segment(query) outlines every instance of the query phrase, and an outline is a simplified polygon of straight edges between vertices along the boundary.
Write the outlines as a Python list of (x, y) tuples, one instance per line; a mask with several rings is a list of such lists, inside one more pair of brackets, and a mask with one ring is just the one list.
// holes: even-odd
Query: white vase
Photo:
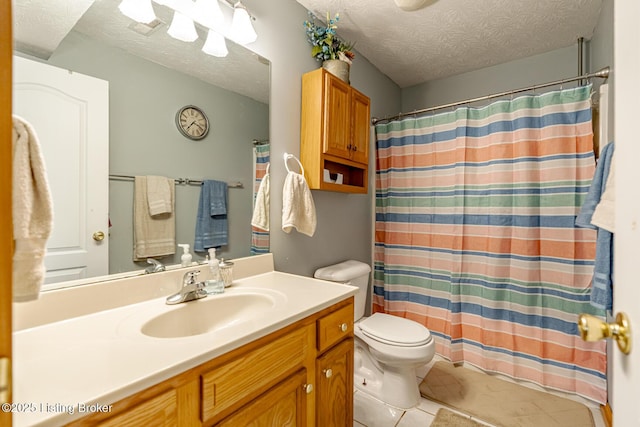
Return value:
[(322, 64), (323, 68), (340, 79), (348, 83), (349, 83), (350, 64), (344, 61), (340, 60), (325, 60)]

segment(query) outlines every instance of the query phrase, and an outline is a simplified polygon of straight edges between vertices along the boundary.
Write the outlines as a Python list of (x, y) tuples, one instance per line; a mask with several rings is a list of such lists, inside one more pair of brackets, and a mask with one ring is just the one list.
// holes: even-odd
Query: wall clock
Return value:
[(209, 130), (209, 122), (207, 117), (203, 111), (200, 108), (193, 105), (188, 105), (181, 108), (176, 115), (176, 124), (180, 132), (186, 137), (193, 140), (199, 140), (204, 138), (207, 134)]

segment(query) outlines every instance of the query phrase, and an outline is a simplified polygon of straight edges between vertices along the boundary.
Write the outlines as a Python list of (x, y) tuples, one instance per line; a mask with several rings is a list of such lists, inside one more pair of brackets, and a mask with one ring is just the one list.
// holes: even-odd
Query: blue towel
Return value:
[(595, 265), (590, 298), (590, 304), (598, 309), (612, 309), (613, 279), (613, 234), (605, 229), (599, 228), (591, 224), (591, 219), (604, 191), (611, 164), (611, 160), (614, 150), (614, 143), (612, 142), (604, 147), (600, 156), (588, 194), (576, 219), (576, 225), (581, 227), (595, 229), (597, 230)]
[(227, 194), (227, 183), (225, 182), (210, 180), (204, 180), (201, 190), (196, 221), (194, 251), (203, 252), (212, 247), (218, 247), (228, 244)]

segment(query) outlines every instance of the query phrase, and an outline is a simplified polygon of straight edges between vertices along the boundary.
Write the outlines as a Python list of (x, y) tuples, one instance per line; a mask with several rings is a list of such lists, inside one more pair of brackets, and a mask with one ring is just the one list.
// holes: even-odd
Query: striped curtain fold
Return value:
[[(253, 147), (254, 168), (254, 172), (253, 204), (255, 204), (256, 195), (260, 186), (261, 180), (265, 176), (270, 159), (270, 144), (260, 144)], [(251, 246), (250, 251), (251, 255), (268, 253), (270, 249), (270, 236), (269, 232), (251, 225)]]
[(533, 382), (546, 387), (578, 394), (604, 404), (606, 400), (606, 348), (604, 342), (588, 343), (580, 339), (576, 323), (578, 313), (605, 315), (588, 304), (595, 252), (595, 231), (575, 227), (575, 218), (588, 191), (594, 168), (590, 94), (591, 85), (495, 102), (483, 108), (460, 108), (454, 111), (421, 118), (409, 118), (375, 126), (377, 143), (374, 309), (418, 321), (430, 329), (436, 341), (436, 352), (454, 362), (466, 362), (485, 370)]

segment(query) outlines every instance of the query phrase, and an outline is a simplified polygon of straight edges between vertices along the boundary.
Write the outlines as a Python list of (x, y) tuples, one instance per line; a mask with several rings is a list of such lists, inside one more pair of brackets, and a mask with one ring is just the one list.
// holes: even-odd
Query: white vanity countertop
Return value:
[(165, 305), (165, 297), (151, 300), (19, 331), (14, 334), (13, 349), (14, 354), (13, 377), (14, 426), (56, 426), (90, 414), (78, 411), (84, 405), (108, 405), (185, 371), (315, 313), (355, 294), (358, 288), (280, 272), (270, 272), (237, 280), (220, 296), (249, 291), (253, 288), (269, 289), (284, 296), (284, 303), (247, 321), (204, 334), (181, 338), (154, 338), (141, 334), (140, 327), (151, 317), (190, 304), (197, 304), (219, 295), (211, 295), (201, 300), (171, 306)]

